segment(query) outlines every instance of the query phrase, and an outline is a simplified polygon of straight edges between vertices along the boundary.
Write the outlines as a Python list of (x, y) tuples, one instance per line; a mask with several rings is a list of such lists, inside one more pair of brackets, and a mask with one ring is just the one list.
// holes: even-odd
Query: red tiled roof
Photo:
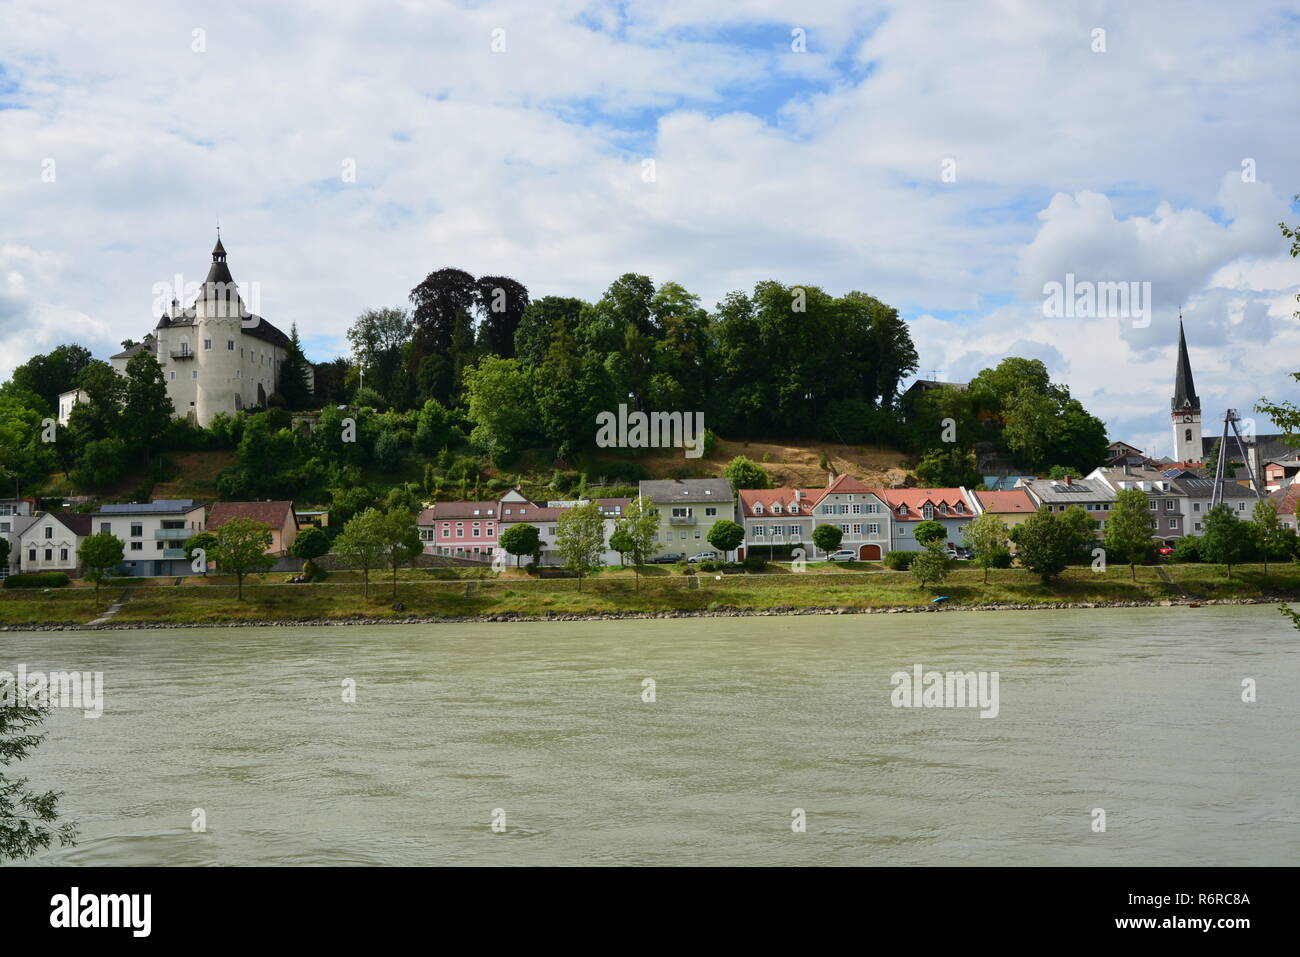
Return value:
[(852, 475), (845, 473), (836, 477), (822, 492), (822, 496), (834, 493), (865, 493), (874, 491)]
[(460, 520), (465, 519), (496, 520), (500, 507), (497, 501), (455, 501), (435, 503), (431, 508), (421, 511), (416, 524), (425, 525), (431, 524), (435, 520)]
[[(895, 520), (914, 521), (924, 520), (923, 507), (927, 504), (935, 505), (935, 517), (955, 517), (970, 516), (972, 512), (959, 488), (912, 488), (910, 489), (885, 489), (880, 494), (888, 504)], [(950, 506), (949, 515), (940, 515), (938, 507), (944, 503)], [(959, 502), (965, 511), (956, 516), (951, 510)], [(905, 504), (908, 510), (906, 515), (899, 515), (898, 508)]]
[(1267, 498), (1274, 503), (1278, 514), (1297, 514), (1297, 507), (1300, 503), (1300, 485), (1291, 484), (1268, 494)]
[[(779, 503), (782, 507), (782, 514), (812, 514), (812, 507), (824, 491), (788, 488), (778, 488), (762, 490), (741, 490), (737, 492), (741, 504), (742, 514), (746, 516), (754, 516), (753, 506), (761, 503), (763, 510), (760, 515), (772, 514), (772, 506)], [(799, 508), (797, 513), (789, 509), (796, 503), (795, 494), (797, 490), (803, 495), (798, 501)]]
[(246, 518), (278, 530), (285, 526), (286, 512), (296, 527), (296, 518), (291, 501), (218, 502), (213, 505), (207, 520), (207, 530), (214, 531), (233, 518)]
[(1027, 492), (1021, 489), (995, 491), (976, 491), (972, 493), (985, 511), (1002, 514), (1019, 513), (1033, 514), (1038, 510)]

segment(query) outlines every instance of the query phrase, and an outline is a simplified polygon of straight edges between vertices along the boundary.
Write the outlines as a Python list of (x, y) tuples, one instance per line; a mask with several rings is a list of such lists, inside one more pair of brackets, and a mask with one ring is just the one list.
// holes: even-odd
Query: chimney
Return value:
[(828, 480), (827, 485), (828, 489), (834, 482), (835, 478), (835, 473), (832, 471), (828, 473)]
[(1064, 484), (1068, 486), (1072, 484), (1072, 478), (1068, 473), (1064, 477)]

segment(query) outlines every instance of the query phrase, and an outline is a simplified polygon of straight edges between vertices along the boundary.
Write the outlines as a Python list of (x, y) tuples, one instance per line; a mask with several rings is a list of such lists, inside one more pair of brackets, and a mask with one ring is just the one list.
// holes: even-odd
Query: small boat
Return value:
[(931, 603), (935, 604), (944, 602), (948, 600), (948, 596), (939, 596), (931, 599)]

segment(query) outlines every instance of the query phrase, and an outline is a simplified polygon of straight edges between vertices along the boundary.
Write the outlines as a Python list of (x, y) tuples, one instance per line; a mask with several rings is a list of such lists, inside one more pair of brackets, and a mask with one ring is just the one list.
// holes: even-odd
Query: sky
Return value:
[[(739, 0), (327, 3), (132, 3), (129, 15), (110, 3), (0, 0), (0, 378), (34, 354), (77, 341), (103, 359), (154, 327), (161, 291), (204, 278), (218, 222), (235, 279), (255, 289), (256, 310), (286, 331), (295, 322), (313, 361), (346, 353), (346, 327), (366, 308), (401, 305), (427, 272), (445, 266), (518, 278), (531, 292), (595, 298), (625, 271), (683, 284), (708, 306), (763, 279), (872, 294), (907, 318), (925, 376), (960, 382), (1009, 355), (1037, 358), (1121, 439), (1158, 456), (1172, 453), (1169, 413), (1180, 308), (1208, 434), (1230, 405), (1249, 418), (1259, 396), (1296, 399), (1300, 366), (1300, 259), (1291, 259), (1278, 222), (1300, 223), (1299, 7), (1265, 2), (882, 2)], [(1135, 282), (1148, 314), (1049, 316), (1044, 288), (1074, 283)]]

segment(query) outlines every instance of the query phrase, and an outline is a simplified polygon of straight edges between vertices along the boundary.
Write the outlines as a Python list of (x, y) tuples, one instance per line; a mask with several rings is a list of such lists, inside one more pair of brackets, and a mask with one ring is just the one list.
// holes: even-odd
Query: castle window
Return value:
[(1186, 429), (1184, 435), (1184, 439), (1187, 443), (1192, 441), (1192, 429)]
[(229, 339), (227, 345), (228, 351), (234, 351), (235, 347), (235, 342), (233, 339)]
[(209, 352), (212, 348), (212, 340), (209, 338), (204, 338), (204, 350)]
[(192, 379), (197, 380), (198, 377), (197, 370), (193, 370), (192, 373)]

